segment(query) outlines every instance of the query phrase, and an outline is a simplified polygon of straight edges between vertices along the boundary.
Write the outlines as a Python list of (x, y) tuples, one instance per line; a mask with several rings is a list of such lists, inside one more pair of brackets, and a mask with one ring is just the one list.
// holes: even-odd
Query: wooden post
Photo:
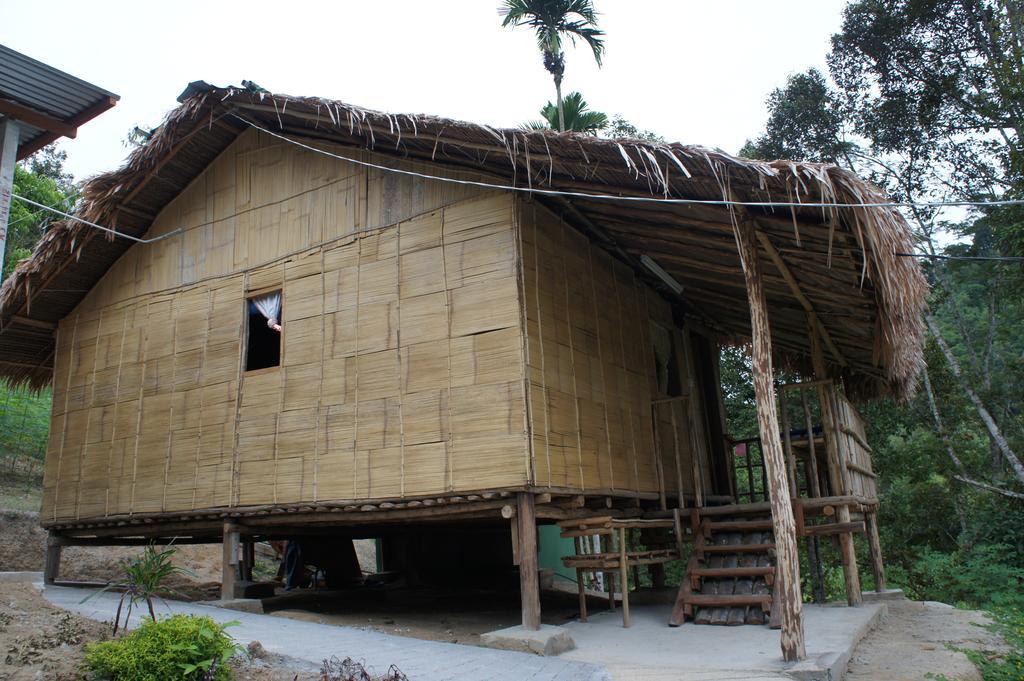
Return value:
[[(813, 419), (811, 413), (806, 389), (800, 387), (799, 391), (808, 439), (808, 456), (805, 471), (808, 483), (808, 492), (810, 497), (816, 498), (821, 496), (820, 481), (817, 463), (817, 454), (813, 429)], [(812, 572), (813, 596), (815, 603), (825, 603), (826, 596), (819, 540), (818, 536), (810, 536), (807, 542), (808, 559)]]
[(528, 630), (539, 630), (541, 622), (540, 598), (538, 572), (537, 537), (535, 514), (535, 501), (533, 493), (517, 493), (517, 516), (519, 535), (519, 566), (522, 612), (522, 627)]
[(226, 522), (223, 527), (222, 554), (222, 571), (221, 600), (234, 600), (235, 585), (238, 577), (239, 550), (240, 534), (237, 526)]
[(867, 536), (875, 583), (875, 588), (876, 592), (883, 592), (886, 588), (886, 581), (884, 565), (878, 529), (877, 518), (876, 512), (872, 511), (864, 515)]
[(253, 581), (253, 572), (255, 560), (255, 543), (249, 538), (243, 541), (242, 550), (242, 579), (250, 582)]
[[(7, 238), (7, 228), (10, 209), (13, 184), (21, 128), (18, 121), (8, 116), (0, 124), (0, 265), (4, 262), (5, 247)], [(1, 266), (0, 268), (0, 281), (4, 280)]]
[(790, 498), (795, 499), (799, 497), (799, 492), (796, 474), (796, 470), (795, 457), (793, 452), (789, 420), (788, 415), (788, 407), (785, 390), (781, 390), (779, 396), (779, 406), (782, 428), (788, 480), (790, 492)]
[(47, 545), (43, 572), (44, 584), (51, 585), (58, 579), (62, 551), (65, 541), (57, 535), (50, 533), (47, 539)]
[(786, 463), (779, 434), (779, 426), (772, 380), (773, 376), (771, 338), (764, 285), (761, 274), (754, 222), (746, 215), (741, 215), (741, 220), (734, 225), (749, 303), (752, 333), (752, 370), (759, 429), (765, 466), (769, 485), (774, 537), (776, 548), (776, 576), (773, 591), (773, 600), (778, 599), (782, 627), (781, 644), (783, 659), (787, 661), (801, 660), (806, 656), (802, 614), (802, 601), (799, 576), (799, 564), (795, 523), (791, 501), (789, 497)]
[(630, 627), (630, 620), (628, 596), (629, 587), (628, 582), (628, 572), (627, 549), (626, 528), (620, 528), (619, 535), (619, 552), (620, 574), (620, 581), (622, 594), (623, 626), (626, 628)]
[[(824, 434), (829, 467), (830, 482), (833, 495), (840, 496), (847, 494), (845, 467), (840, 458), (837, 427), (832, 392), (834, 388), (829, 384), (818, 385), (820, 412)], [(852, 606), (859, 606), (862, 602), (859, 572), (852, 533), (841, 533), (838, 537), (848, 604)], [(809, 320), (808, 329), (815, 379), (820, 380), (828, 377), (822, 345), (815, 326)], [(851, 521), (849, 506), (842, 504), (837, 507), (837, 523), (847, 523)]]

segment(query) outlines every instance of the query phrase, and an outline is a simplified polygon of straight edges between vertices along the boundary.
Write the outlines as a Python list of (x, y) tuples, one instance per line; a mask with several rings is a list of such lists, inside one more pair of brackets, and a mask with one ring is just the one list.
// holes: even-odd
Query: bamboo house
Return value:
[[(821, 164), (746, 160), (703, 147), (496, 128), (430, 116), (381, 113), (333, 101), (195, 82), (179, 97), (180, 105), (120, 169), (87, 181), (74, 219), (55, 225), (0, 289), (0, 375), (17, 384), (54, 388), (41, 518), (51, 537), (47, 578), (54, 579), (62, 544), (137, 544), (153, 538), (225, 543), (224, 595), (251, 565), (251, 542), (266, 538), (448, 536), (479, 527), (496, 531), (495, 556), (519, 566), (524, 627), (539, 626), (536, 524), (558, 523), (577, 549), (564, 560), (581, 575), (606, 572), (610, 582), (643, 564), (659, 582), (664, 562), (689, 556), (672, 623), (767, 621), (780, 625), (786, 659), (803, 655), (798, 550), (817, 551), (819, 537), (838, 537), (851, 606), (861, 599), (852, 534), (866, 533), (878, 588), (885, 584), (875, 518), (878, 502), (863, 421), (853, 404), (863, 399), (910, 394), (922, 359), (921, 311), (927, 285), (912, 258), (909, 229), (881, 192), (844, 169)], [(725, 344), (750, 347), (760, 432), (728, 433), (718, 373), (719, 350)], [(406, 542), (403, 559), (423, 564), (446, 559)], [(801, 381), (772, 383), (780, 369)], [(628, 579), (621, 600), (628, 624)]]

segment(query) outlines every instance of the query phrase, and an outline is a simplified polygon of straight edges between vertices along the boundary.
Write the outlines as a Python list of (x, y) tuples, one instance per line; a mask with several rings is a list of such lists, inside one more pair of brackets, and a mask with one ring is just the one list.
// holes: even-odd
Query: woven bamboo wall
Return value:
[[(680, 358), (688, 357), (681, 332), (674, 324), (669, 303), (635, 277), (633, 271), (543, 208), (526, 202), (520, 204), (519, 220), (523, 258), (524, 300), (527, 328), (528, 386), (535, 481), (536, 486), (591, 491), (659, 492), (662, 473), (670, 490), (676, 490), (676, 467), (668, 407), (655, 410), (664, 421), (656, 447), (652, 419), (652, 400), (659, 399), (649, 327), (653, 321), (673, 330)], [(686, 492), (693, 493), (694, 450), (685, 419), (677, 419), (681, 467)], [(688, 390), (690, 383), (686, 360), (680, 362), (680, 383)], [(699, 463), (706, 467), (706, 448)]]
[[(523, 352), (512, 198), (445, 183), (433, 183), (362, 169), (247, 132), (157, 217), (151, 235), (186, 227), (185, 235), (130, 249), (59, 328), (53, 415), (44, 478), (43, 518), (57, 520), (143, 512), (169, 512), (222, 506), (396, 497), (523, 486), (529, 474), (523, 375)], [(272, 286), (283, 289), (282, 367), (242, 374), (246, 295)]]

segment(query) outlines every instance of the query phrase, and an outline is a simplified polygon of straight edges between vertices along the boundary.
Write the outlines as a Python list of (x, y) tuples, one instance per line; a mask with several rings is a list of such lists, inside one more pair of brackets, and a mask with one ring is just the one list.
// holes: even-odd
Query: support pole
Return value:
[(50, 533), (47, 539), (47, 545), (43, 572), (44, 584), (51, 585), (58, 579), (61, 559), (62, 549), (65, 543), (61, 537)]
[(519, 539), (519, 566), (522, 612), (522, 627), (528, 630), (540, 630), (541, 619), (537, 547), (537, 538), (535, 514), (535, 501), (533, 493), (517, 493), (517, 515)]
[[(821, 418), (829, 466), (829, 476), (833, 495), (841, 496), (847, 494), (845, 467), (840, 455), (837, 423), (832, 399), (834, 387), (823, 383), (818, 386)], [(838, 538), (848, 604), (852, 607), (862, 605), (862, 596), (855, 547), (852, 533), (841, 533)], [(816, 380), (828, 378), (828, 373), (821, 341), (813, 324), (808, 322), (808, 330), (814, 371)], [(837, 522), (842, 524), (851, 522), (849, 507), (844, 504), (837, 507)]]
[(778, 600), (781, 624), (781, 647), (784, 660), (793, 661), (806, 657), (802, 612), (802, 603), (799, 574), (799, 560), (792, 503), (789, 496), (786, 464), (779, 432), (779, 426), (772, 380), (773, 376), (771, 338), (764, 285), (761, 274), (754, 223), (748, 215), (742, 215), (740, 221), (734, 224), (741, 263), (743, 268), (750, 311), (752, 334), (752, 370), (759, 429), (769, 486), (776, 555), (776, 576), (773, 592), (773, 600)]
[(225, 523), (223, 528), (222, 557), (222, 571), (221, 600), (230, 600), (234, 599), (235, 586), (238, 576), (240, 534), (237, 525)]
[(20, 130), (19, 122), (10, 118), (5, 118), (0, 123), (0, 282), (3, 282), (3, 266), (5, 259), (5, 250), (13, 184)]
[(878, 529), (877, 517), (877, 513), (873, 511), (865, 514), (865, 522), (876, 592), (883, 592), (886, 588), (886, 581), (883, 557), (881, 547)]
[[(808, 456), (805, 470), (808, 481), (809, 496), (813, 498), (821, 497), (821, 492), (819, 474), (817, 464), (817, 454), (813, 429), (813, 421), (805, 388), (799, 388), (799, 393), (804, 417), (808, 440)], [(807, 539), (808, 560), (812, 570), (812, 584), (814, 602), (819, 603), (825, 602), (826, 598), (819, 540), (818, 536), (812, 536)]]

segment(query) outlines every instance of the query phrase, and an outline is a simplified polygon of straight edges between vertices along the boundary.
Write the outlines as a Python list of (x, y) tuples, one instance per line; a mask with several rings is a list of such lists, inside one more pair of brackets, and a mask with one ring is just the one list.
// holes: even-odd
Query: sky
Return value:
[[(531, 31), (501, 29), (497, 0), (283, 2), (226, 2), (181, 0), (175, 3), (49, 0), (45, 3), (0, 0), (0, 43), (120, 95), (119, 105), (82, 127), (77, 138), (61, 143), (68, 155), (67, 168), (78, 179), (119, 167), (128, 152), (123, 140), (134, 126), (156, 127), (188, 82), (201, 79), (216, 85), (238, 84), (246, 78), (275, 93), (326, 97), (388, 112), (435, 114), (510, 128), (537, 117), (540, 107), (555, 96)], [(830, 36), (840, 29), (842, 0), (597, 0), (600, 27), (607, 35), (603, 69), (597, 67), (587, 47), (568, 48), (563, 91), (580, 90), (593, 109), (621, 116), (672, 141), (718, 147), (732, 154), (764, 128), (767, 95), (790, 75), (814, 66), (824, 71)]]

